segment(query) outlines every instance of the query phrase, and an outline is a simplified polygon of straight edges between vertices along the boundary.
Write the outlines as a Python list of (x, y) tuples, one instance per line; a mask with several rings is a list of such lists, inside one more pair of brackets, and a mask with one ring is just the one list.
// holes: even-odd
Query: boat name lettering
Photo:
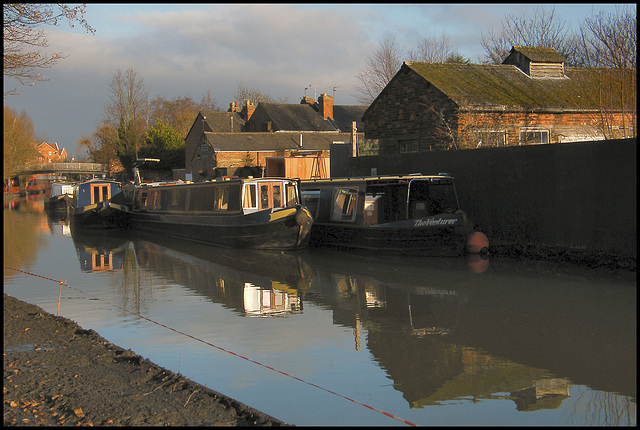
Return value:
[(416, 220), (415, 219), (414, 226), (415, 227), (419, 227), (437, 225), (449, 225), (456, 224), (457, 220), (458, 219), (452, 218), (454, 219), (448, 219), (438, 218), (438, 219)]

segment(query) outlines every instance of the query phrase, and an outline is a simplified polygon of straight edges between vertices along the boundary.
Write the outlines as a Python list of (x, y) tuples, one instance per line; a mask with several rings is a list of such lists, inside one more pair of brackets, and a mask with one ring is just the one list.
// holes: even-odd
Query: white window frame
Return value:
[[(519, 133), (519, 145), (523, 145), (546, 144), (550, 144), (551, 132), (549, 129), (537, 128), (520, 128)], [(546, 134), (546, 141), (536, 142), (530, 142), (526, 139), (523, 140), (523, 133), (526, 137), (527, 134), (535, 134), (537, 133)]]

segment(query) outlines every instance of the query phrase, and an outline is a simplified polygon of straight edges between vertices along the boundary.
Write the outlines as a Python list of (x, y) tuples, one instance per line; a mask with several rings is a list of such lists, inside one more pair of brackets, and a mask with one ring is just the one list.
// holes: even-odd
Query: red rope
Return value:
[(32, 276), (55, 282), (74, 290), (90, 298), (99, 300), (123, 311), (139, 317), (145, 320), (162, 327), (219, 350), (257, 365), (293, 379), (313, 387), (342, 398), (353, 403), (382, 414), (390, 418), (394, 419), (411, 426), (418, 426), (409, 421), (360, 402), (328, 389), (302, 379), (298, 377), (266, 365), (244, 356), (231, 351), (189, 334), (153, 320), (138, 313), (132, 312), (118, 305), (109, 302), (98, 297), (92, 296), (74, 287), (70, 286), (61, 280), (57, 280), (28, 272), (4, 265), (4, 267), (13, 270)]

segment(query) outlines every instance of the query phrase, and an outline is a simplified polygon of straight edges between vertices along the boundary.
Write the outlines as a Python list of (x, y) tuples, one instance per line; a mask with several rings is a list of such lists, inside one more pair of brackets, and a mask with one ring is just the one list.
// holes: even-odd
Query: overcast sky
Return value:
[[(535, 4), (458, 5), (420, 4), (274, 4), (215, 4), (211, 5), (95, 4), (88, 3), (85, 18), (96, 31), (94, 36), (78, 25), (71, 29), (65, 22), (56, 27), (45, 27), (49, 45), (45, 52), (61, 52), (68, 56), (51, 69), (43, 70), (48, 81), (26, 87), (11, 79), (4, 78), (4, 92), (15, 88), (19, 94), (5, 97), (4, 104), (19, 112), (24, 110), (33, 121), (38, 136), (49, 142), (56, 142), (72, 156), (79, 156), (74, 145), (82, 136), (92, 136), (108, 99), (108, 84), (116, 71), (134, 68), (153, 98), (160, 96), (171, 99), (188, 95), (198, 102), (209, 91), (221, 109), (227, 109), (240, 85), (263, 92), (277, 99), (286, 98), (289, 103), (299, 103), (307, 87), (313, 87), (305, 93), (315, 99), (322, 91), (334, 96), (336, 105), (358, 105), (355, 95), (356, 75), (388, 33), (406, 50), (414, 49), (420, 37), (447, 34), (455, 49), (473, 62), (482, 62), (485, 54), (481, 45), (481, 37), (493, 28), (499, 28), (505, 14), (520, 15), (534, 10)], [(555, 4), (556, 15), (576, 29), (593, 12), (603, 10), (614, 12), (616, 5), (592, 4)]]

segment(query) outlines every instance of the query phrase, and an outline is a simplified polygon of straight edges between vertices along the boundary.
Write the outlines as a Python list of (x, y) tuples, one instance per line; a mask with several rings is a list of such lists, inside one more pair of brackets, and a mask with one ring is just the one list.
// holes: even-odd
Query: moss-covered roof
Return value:
[(519, 52), (526, 56), (529, 60), (534, 62), (555, 63), (563, 63), (565, 60), (564, 56), (553, 48), (549, 47), (538, 47), (518, 46), (514, 46), (510, 52), (511, 53), (515, 52)]
[(412, 62), (406, 62), (404, 66), (409, 68), (446, 95), (461, 108), (483, 109), (487, 108), (556, 110), (573, 110), (598, 109), (599, 105), (596, 99), (591, 97), (594, 92), (594, 78), (597, 74), (594, 69), (582, 68), (565, 68), (566, 78), (531, 78), (514, 65), (439, 64)]

